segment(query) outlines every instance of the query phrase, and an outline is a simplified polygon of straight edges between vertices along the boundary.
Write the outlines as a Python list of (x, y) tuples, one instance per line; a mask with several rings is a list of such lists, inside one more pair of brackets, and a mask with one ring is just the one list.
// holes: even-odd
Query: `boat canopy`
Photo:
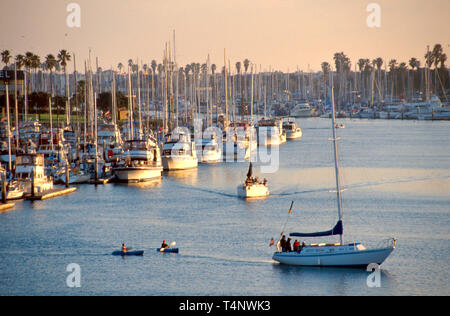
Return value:
[(343, 234), (343, 225), (341, 220), (340, 219), (332, 230), (320, 232), (310, 233), (291, 233), (290, 236), (293, 237), (320, 237), (324, 236), (341, 235)]

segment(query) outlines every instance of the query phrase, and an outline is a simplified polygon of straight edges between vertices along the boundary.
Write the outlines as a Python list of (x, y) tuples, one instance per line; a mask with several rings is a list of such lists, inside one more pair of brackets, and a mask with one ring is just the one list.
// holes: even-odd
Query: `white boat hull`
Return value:
[(147, 181), (158, 178), (162, 177), (162, 167), (120, 167), (114, 169), (115, 175), (119, 181), (130, 182), (138, 182)]
[(270, 194), (268, 187), (262, 184), (258, 184), (248, 185), (243, 184), (238, 186), (237, 191), (238, 197), (243, 198), (259, 198), (266, 197)]
[(299, 128), (295, 129), (297, 130), (291, 131), (287, 130), (286, 132), (286, 136), (287, 140), (291, 140), (300, 139), (302, 136), (302, 130)]
[(172, 171), (175, 170), (183, 170), (197, 168), (198, 166), (198, 160), (196, 157), (188, 156), (182, 156), (178, 157), (174, 156), (176, 157), (164, 157), (162, 158), (162, 162), (164, 170)]
[(336, 252), (333, 253), (325, 251), (319, 254), (312, 254), (300, 252), (276, 252), (273, 256), (273, 260), (283, 264), (299, 266), (312, 266), (335, 267), (367, 267), (369, 264), (374, 263), (381, 265), (394, 249), (394, 247), (390, 247), (386, 248), (357, 250), (342, 253)]
[(6, 199), (9, 200), (21, 199), (23, 196), (25, 192), (23, 190), (19, 189), (13, 189), (15, 190), (11, 190), (7, 191), (7, 194)]
[(292, 111), (290, 115), (291, 117), (300, 118), (304, 118), (311, 117), (312, 112), (311, 109), (298, 109), (293, 111)]
[(205, 151), (204, 150), (203, 155), (197, 157), (201, 157), (201, 163), (212, 164), (220, 162), (222, 159), (222, 152), (220, 151)]
[(251, 153), (249, 147), (240, 146), (239, 143), (236, 147), (234, 143), (224, 143), (223, 157), (225, 161), (242, 161), (249, 160), (251, 155)]

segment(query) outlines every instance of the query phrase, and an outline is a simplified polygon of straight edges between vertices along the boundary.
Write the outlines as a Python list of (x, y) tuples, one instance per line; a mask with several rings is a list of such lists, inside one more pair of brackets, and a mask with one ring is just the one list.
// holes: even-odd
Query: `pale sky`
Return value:
[[(79, 71), (91, 48), (93, 58), (99, 56), (99, 65), (105, 69), (116, 66), (120, 62), (126, 65), (129, 58), (139, 58), (149, 65), (153, 58), (161, 63), (165, 43), (172, 40), (173, 29), (176, 33), (176, 55), (179, 66), (192, 62), (204, 63), (209, 53), (218, 70), (223, 66), (224, 47), (233, 68), (236, 62), (247, 58), (268, 71), (269, 67), (283, 71), (308, 70), (319, 70), (323, 60), (333, 64), (333, 53), (343, 51), (351, 58), (353, 68), (359, 58), (372, 58), (381, 57), (386, 60), (393, 59), (407, 62), (411, 56), (423, 60), (427, 45), (441, 44), (450, 58), (450, 0), (380, 0), (376, 1), (348, 0), (95, 0), (0, 0), (0, 50), (9, 49), (14, 55), (31, 51), (44, 58), (49, 52), (55, 55), (62, 48), (76, 54)], [(66, 21), (68, 14), (65, 7), (72, 2), (78, 3), (81, 8), (81, 28), (68, 28)], [(381, 28), (369, 28), (365, 20), (371, 13), (366, 11), (367, 5), (375, 2), (381, 6)], [(69, 71), (74, 68), (70, 64)]]

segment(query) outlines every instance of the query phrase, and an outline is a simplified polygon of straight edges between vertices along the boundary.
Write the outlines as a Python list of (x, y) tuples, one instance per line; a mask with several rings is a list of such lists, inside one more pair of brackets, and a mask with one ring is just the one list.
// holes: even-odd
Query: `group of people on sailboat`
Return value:
[(291, 245), (291, 238), (287, 238), (287, 241), (285, 235), (283, 235), (278, 244), (277, 245), (277, 246), (281, 252), (293, 252), (291, 251), (297, 252), (301, 252), (302, 248), (305, 247), (305, 243), (304, 242), (300, 243), (300, 241), (296, 240), (294, 242), (292, 246)]
[(246, 180), (245, 181), (246, 186), (249, 186), (253, 184), (263, 184), (265, 187), (267, 184), (267, 179), (264, 178), (263, 181), (260, 181), (258, 177), (253, 177), (252, 170), (252, 163), (250, 163), (249, 171), (248, 171)]

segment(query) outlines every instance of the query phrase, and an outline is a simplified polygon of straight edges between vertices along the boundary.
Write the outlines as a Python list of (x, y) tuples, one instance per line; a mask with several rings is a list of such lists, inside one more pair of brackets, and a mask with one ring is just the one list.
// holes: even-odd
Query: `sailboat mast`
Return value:
[[(337, 197), (338, 211), (339, 221), (342, 221), (343, 216), (342, 211), (342, 198), (341, 193), (340, 176), (338, 158), (338, 149), (336, 133), (335, 120), (335, 109), (334, 92), (334, 88), (333, 85), (331, 89), (332, 103), (332, 121), (333, 141), (334, 149), (335, 169), (336, 185), (337, 193)], [(343, 234), (340, 234), (340, 243), (342, 246), (343, 242)]]
[(224, 123), (223, 125), (225, 130), (228, 126), (228, 98), (227, 75), (226, 55), (226, 49), (224, 49), (224, 83), (225, 101), (225, 111)]

